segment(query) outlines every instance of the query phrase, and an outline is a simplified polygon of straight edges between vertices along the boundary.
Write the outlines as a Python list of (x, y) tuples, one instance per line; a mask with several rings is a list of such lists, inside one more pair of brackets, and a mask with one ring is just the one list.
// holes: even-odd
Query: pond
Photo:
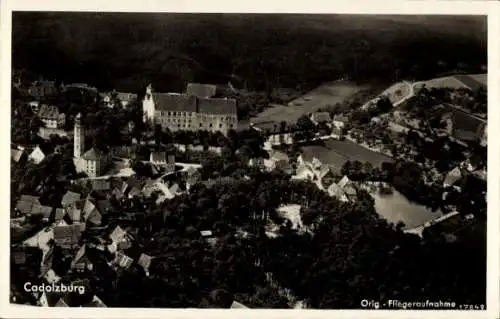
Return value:
[(375, 207), (378, 213), (389, 222), (396, 224), (401, 220), (405, 225), (405, 229), (416, 227), (432, 219), (442, 216), (441, 210), (433, 212), (425, 206), (410, 202), (404, 195), (395, 190), (393, 190), (392, 194), (382, 194), (377, 191), (370, 192), (375, 201)]

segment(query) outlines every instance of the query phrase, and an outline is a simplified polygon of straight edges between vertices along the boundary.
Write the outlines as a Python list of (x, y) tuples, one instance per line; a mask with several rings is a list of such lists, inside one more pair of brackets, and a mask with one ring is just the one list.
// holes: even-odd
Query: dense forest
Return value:
[(157, 90), (182, 91), (188, 81), (226, 83), (230, 80), (238, 86), (261, 91), (276, 88), (290, 88), (304, 91), (322, 82), (346, 77), (360, 82), (373, 81), (391, 81), (402, 78), (426, 78), (449, 72), (467, 72), (484, 73), (486, 61), (486, 18), (467, 16), (404, 16), (223, 14), (55, 13), (15, 12), (13, 16), (13, 67), (68, 82), (87, 82), (102, 90), (114, 88), (131, 91), (139, 90), (152, 81)]

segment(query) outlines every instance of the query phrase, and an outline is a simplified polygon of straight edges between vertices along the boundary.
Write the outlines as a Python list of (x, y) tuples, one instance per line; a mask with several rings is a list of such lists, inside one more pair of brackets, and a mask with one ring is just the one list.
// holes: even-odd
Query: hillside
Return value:
[(65, 81), (89, 82), (102, 89), (136, 90), (152, 80), (158, 90), (181, 90), (187, 81), (214, 82), (226, 82), (233, 75), (244, 80), (251, 89), (268, 89), (272, 87), (292, 87), (305, 91), (322, 82), (345, 76), (361, 81), (382, 80), (393, 81), (395, 77), (430, 78), (441, 72), (454, 71), (460, 63), (460, 68), (471, 73), (481, 73), (480, 66), (486, 62), (486, 18), (477, 17), (425, 16), (296, 15), (206, 14), (170, 14), (15, 12), (13, 16), (13, 65)]

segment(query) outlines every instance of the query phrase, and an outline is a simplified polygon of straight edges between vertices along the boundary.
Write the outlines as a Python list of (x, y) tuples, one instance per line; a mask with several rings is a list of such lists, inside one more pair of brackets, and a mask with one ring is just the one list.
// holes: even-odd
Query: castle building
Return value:
[(216, 97), (216, 91), (215, 86), (211, 85), (195, 84), (189, 84), (186, 93), (154, 93), (150, 84), (147, 88), (143, 103), (143, 109), (145, 120), (161, 125), (162, 128), (172, 131), (181, 130), (187, 130), (192, 131), (205, 130), (214, 132), (219, 131), (225, 134), (231, 129), (237, 128), (237, 103), (235, 99)]
[(85, 133), (84, 128), (81, 122), (81, 115), (80, 113), (75, 117), (74, 132), (74, 163), (77, 173), (83, 172), (89, 177), (96, 177), (101, 175), (109, 165), (110, 161), (110, 157), (109, 153), (104, 153), (93, 147), (84, 153), (85, 147)]

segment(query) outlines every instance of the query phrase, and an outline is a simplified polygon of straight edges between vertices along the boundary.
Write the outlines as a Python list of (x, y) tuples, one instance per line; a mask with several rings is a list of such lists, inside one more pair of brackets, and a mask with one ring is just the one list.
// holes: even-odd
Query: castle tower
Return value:
[(81, 113), (80, 113), (75, 117), (74, 130), (74, 157), (76, 158), (80, 158), (84, 150), (84, 130), (83, 126), (81, 122)]
[(143, 102), (143, 109), (144, 121), (153, 121), (154, 119), (154, 114), (155, 110), (152, 92), (153, 91), (152, 86), (153, 85), (149, 84), (146, 89), (145, 96)]

